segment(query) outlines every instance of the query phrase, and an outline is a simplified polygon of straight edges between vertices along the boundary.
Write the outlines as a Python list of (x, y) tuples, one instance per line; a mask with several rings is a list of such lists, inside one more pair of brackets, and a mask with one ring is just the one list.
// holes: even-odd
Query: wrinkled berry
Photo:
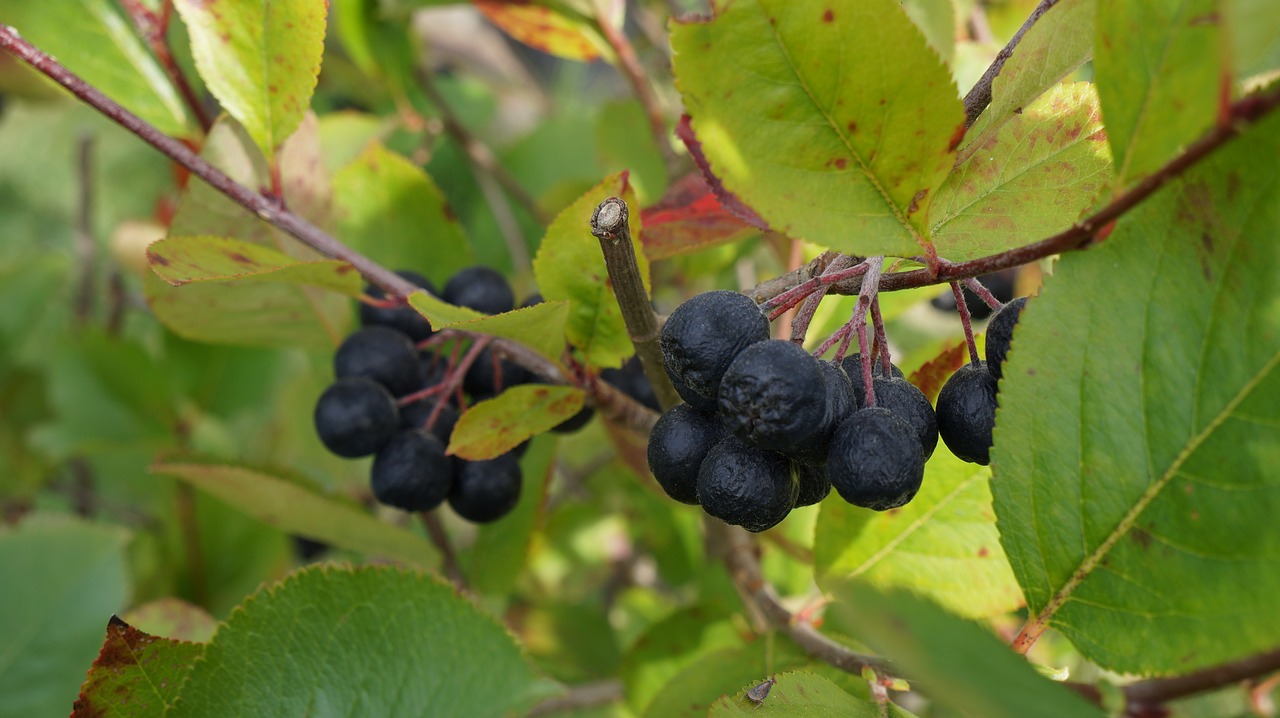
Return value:
[(798, 494), (795, 504), (796, 508), (817, 504), (831, 492), (832, 485), (828, 477), (825, 463), (819, 464), (813, 464), (797, 461), (793, 461), (792, 465), (798, 481)]
[(647, 447), (648, 464), (652, 474), (669, 497), (686, 504), (698, 504), (697, 479), (701, 464), (712, 448), (722, 440), (725, 434), (723, 426), (715, 414), (698, 410), (688, 404), (679, 404), (662, 415), (652, 429)]
[(879, 511), (901, 507), (913, 498), (921, 486), (925, 464), (916, 434), (906, 421), (888, 409), (873, 407), (858, 411), (843, 423), (833, 438), (827, 464), (827, 474), (834, 488), (848, 503)]
[(799, 461), (815, 464), (825, 464), (831, 438), (841, 423), (857, 408), (850, 378), (838, 363), (819, 360), (818, 365), (823, 377), (825, 402), (823, 417), (814, 433), (804, 440), (793, 450), (788, 453)]
[(1009, 349), (1013, 334), (1021, 313), (1027, 302), (1027, 297), (1020, 297), (1006, 304), (991, 320), (986, 329), (985, 344), (986, 359), (988, 371), (998, 380), (1002, 377), (1003, 365), (1006, 356)]
[(918, 388), (901, 378), (886, 379), (878, 376), (873, 381), (877, 401), (877, 405), (892, 411), (912, 426), (922, 447), (922, 458), (926, 460), (932, 455), (938, 440), (937, 420), (934, 409), (926, 397)]
[(740, 526), (751, 532), (763, 531), (781, 522), (794, 506), (798, 490), (797, 483), (793, 478), (789, 459), (781, 454), (750, 446), (732, 436), (728, 436), (711, 450), (700, 466), (697, 482), (697, 496), (705, 512), (727, 523)]
[(665, 368), (684, 401), (704, 410), (714, 410), (722, 377), (737, 356), (746, 346), (769, 339), (769, 323), (754, 301), (738, 292), (720, 290), (698, 294), (677, 307), (663, 326), (660, 338)]
[(966, 364), (952, 375), (939, 392), (937, 403), (937, 418), (939, 435), (953, 454), (965, 461), (982, 465), (990, 464), (990, 451), (997, 404), (997, 379), (988, 371), (984, 362)]
[(755, 446), (776, 451), (791, 451), (819, 429), (826, 410), (826, 386), (819, 361), (794, 342), (771, 340), (753, 344), (742, 351), (726, 371), (720, 386), (718, 409), (722, 420), (731, 433)]

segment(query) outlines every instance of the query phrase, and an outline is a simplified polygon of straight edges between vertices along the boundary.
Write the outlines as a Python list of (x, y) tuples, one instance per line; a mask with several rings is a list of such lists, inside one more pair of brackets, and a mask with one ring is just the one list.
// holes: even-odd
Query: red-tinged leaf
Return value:
[(660, 202), (643, 210), (641, 214), (645, 228), (642, 238), (645, 255), (652, 261), (701, 250), (724, 243), (740, 240), (757, 233), (758, 229), (725, 208), (701, 174), (689, 174), (674, 184)]
[(948, 378), (968, 360), (967, 342), (963, 339), (948, 347), (911, 374), (908, 381), (918, 388), (933, 403), (936, 399), (938, 394)]
[(267, 281), (320, 287), (351, 296), (359, 295), (361, 281), (350, 264), (339, 260), (301, 262), (265, 246), (224, 237), (200, 236), (172, 236), (153, 243), (147, 248), (147, 258), (154, 272), (171, 285), (180, 286), (191, 282), (241, 280)]
[(695, 164), (702, 173), (708, 185), (724, 209), (735, 215), (748, 224), (763, 230), (768, 228), (766, 221), (753, 209), (740, 200), (735, 194), (726, 188), (720, 178), (714, 174), (691, 125), (690, 115), (683, 115), (676, 128), (676, 134), (687, 147)]
[(113, 615), (108, 624), (105, 642), (98, 657), (92, 665), (71, 713), (71, 718), (160, 718), (175, 702), (182, 682), (190, 667), (203, 651), (203, 645), (153, 636), (134, 628)]
[(583, 405), (584, 393), (575, 387), (528, 384), (509, 388), (496, 397), (476, 404), (461, 416), (452, 434), (447, 453), (469, 460), (483, 460), (493, 458), (509, 451), (536, 434), (544, 433), (579, 412)]
[(513, 2), (497, 0), (473, 0), (474, 6), (492, 22), (513, 38), (534, 49), (563, 58), (588, 62), (602, 58), (604, 45), (586, 23), (577, 21), (550, 8), (525, 2)]

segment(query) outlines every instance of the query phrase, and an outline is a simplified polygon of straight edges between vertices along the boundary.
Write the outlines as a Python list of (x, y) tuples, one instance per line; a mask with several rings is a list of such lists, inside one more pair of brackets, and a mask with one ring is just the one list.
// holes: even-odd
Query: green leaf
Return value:
[(735, 650), (743, 644), (743, 638), (733, 625), (708, 607), (694, 607), (679, 611), (658, 622), (639, 638), (625, 657), (622, 677), (628, 704), (637, 715), (643, 714), (665, 685), (682, 673), (693, 672), (690, 667), (703, 656), (719, 651)]
[(175, 0), (174, 5), (187, 27), (196, 67), (209, 90), (229, 113), (241, 123), (267, 158), (274, 158), (275, 151), (298, 127), (309, 106), (319, 72), (324, 43), (327, 4), (311, 0), (279, 0), (271, 2), (210, 3), (203, 0)]
[(162, 718), (175, 702), (183, 679), (203, 650), (203, 645), (149, 635), (112, 615), (100, 654), (91, 667), (71, 714), (71, 718)]
[(986, 138), (988, 134), (1019, 115), (1022, 110), (1069, 75), (1093, 56), (1096, 0), (1060, 0), (1037, 20), (1019, 42), (1014, 52), (992, 83), (992, 101), (969, 130), (963, 145), (968, 145)]
[(925, 37), (930, 47), (947, 63), (951, 62), (955, 50), (956, 18), (956, 10), (952, 0), (904, 0), (901, 4), (904, 11)]
[(358, 296), (361, 291), (361, 279), (350, 264), (339, 260), (299, 262), (279, 252), (261, 245), (224, 237), (202, 236), (171, 236), (151, 244), (147, 250), (148, 259), (154, 272), (171, 285), (178, 286), (195, 282), (226, 282), (232, 280), (243, 283), (264, 282), (318, 287), (350, 296)]
[(448, 328), (511, 339), (537, 351), (540, 355), (559, 365), (565, 350), (565, 329), (571, 305), (566, 301), (545, 301), (536, 305), (486, 317), (460, 320), (442, 324), (440, 328)]
[(458, 270), (474, 263), (474, 257), (465, 235), (443, 194), (428, 175), (412, 162), (374, 142), (353, 162), (341, 170), (334, 179), (335, 201), (341, 235), (345, 243), (388, 267), (417, 270), (441, 285)]
[(596, 207), (608, 197), (619, 196), (628, 204), (631, 236), (644, 287), (649, 288), (649, 266), (639, 239), (642, 231), (640, 215), (634, 193), (629, 185), (627, 173), (623, 172), (607, 178), (559, 214), (548, 229), (534, 260), (533, 267), (537, 283), (545, 300), (568, 300), (570, 305), (565, 334), (570, 344), (582, 351), (586, 364), (596, 368), (617, 367), (634, 352), (614, 294), (598, 239), (590, 233), (590, 219)]
[(957, 157), (957, 165), (939, 190), (931, 210), (934, 239), (939, 255), (956, 262), (1020, 246), (1068, 228), (1110, 183), (1110, 154), (1095, 91), (1088, 82), (1058, 85), (1005, 122), (964, 147)]
[(554, 685), (535, 676), (508, 631), (444, 583), (423, 574), (384, 566), (345, 568), (327, 566), (302, 570), (249, 598), (225, 621), (182, 687), (180, 700), (168, 718), (241, 715), (273, 716), (424, 715), (492, 717), (519, 714), (555, 690)]
[(1101, 718), (1104, 714), (1073, 692), (1041, 676), (1034, 667), (980, 625), (953, 616), (932, 603), (905, 590), (882, 592), (863, 584), (847, 584), (838, 594), (830, 610), (838, 612), (877, 652), (893, 657), (895, 668), (911, 678), (912, 686), (936, 703), (974, 718)]
[(881, 513), (860, 509), (837, 499), (822, 502), (814, 539), (814, 566), (820, 586), (829, 591), (850, 580), (867, 581), (878, 586), (911, 588), (962, 615), (975, 618), (1001, 615), (1022, 605), (1021, 593), (999, 542), (989, 485), (990, 470), (963, 462), (941, 447), (929, 462), (920, 492), (908, 505), (898, 510)]
[(424, 291), (415, 291), (409, 295), (407, 303), (426, 318), (434, 330), (440, 330), (450, 325), (479, 320), (486, 316), (471, 308), (452, 305)]
[(107, 617), (122, 608), (130, 589), (124, 556), (129, 534), (118, 528), (89, 524), (69, 519), (33, 515), (13, 529), (0, 531), (0, 576), (6, 577), (2, 610), (0, 616), (0, 696), (0, 716), (11, 718), (62, 714), (66, 710), (102, 640), (102, 626)]
[(1269, 0), (1233, 0), (1223, 4), (1221, 9), (1226, 19), (1233, 53), (1233, 70), (1237, 79), (1242, 80), (1280, 68), (1280, 16), (1274, 3)]
[(479, 402), (462, 414), (455, 427), (446, 453), (470, 460), (491, 459), (512, 449), (530, 437), (547, 431), (575, 415), (583, 406), (584, 392), (576, 387), (535, 384), (526, 384), (507, 388), (496, 397)]
[(541, 527), (546, 511), (546, 501), (557, 445), (554, 436), (533, 437), (529, 449), (519, 461), (523, 478), (520, 499), (515, 509), (501, 520), (479, 526), (465, 574), (475, 590), (488, 596), (505, 596), (514, 589), (523, 572), (534, 542), (535, 535)]
[(1272, 117), (1215, 153), (1210, 159), (1124, 217), (1101, 247), (1064, 256), (1022, 316), (1002, 382), (995, 432), (993, 497), (1005, 549), (1029, 603), (1031, 636), (1046, 623), (1059, 627), (1088, 658), (1119, 672), (1182, 672), (1280, 644), (1280, 619), (1272, 596), (1280, 589), (1280, 535), (1273, 529), (1280, 498), (1280, 372), (1280, 247), (1280, 173), (1274, 159), (1280, 152), (1280, 119)]
[(24, 38), (58, 60), (88, 83), (166, 134), (187, 137), (193, 131), (186, 108), (165, 72), (135, 32), (131, 21), (109, 0), (47, 0), (40, 2), (25, 0), (0, 0), (0, 17), (19, 31)]
[[(852, 718), (880, 718), (885, 715), (875, 703), (857, 699), (829, 680), (819, 675), (802, 671), (797, 671), (776, 676), (776, 683), (769, 687), (767, 695), (758, 702), (747, 695), (758, 683), (741, 691), (733, 697), (724, 696), (712, 705), (708, 718), (768, 718), (773, 715), (782, 718), (826, 718), (837, 715)], [(908, 718), (913, 715), (890, 703), (887, 716)]]
[(1095, 77), (1115, 162), (1115, 185), (1118, 192), (1160, 167), (1212, 126), (1217, 115), (1222, 85), (1230, 79), (1222, 65), (1221, 34), (1217, 0), (1143, 0), (1125, 3), (1101, 2), (1097, 14), (1097, 48), (1094, 61)]
[(952, 164), (955, 145), (963, 128), (963, 111), (948, 70), (895, 0), (834, 0), (823, 7), (784, 0), (740, 0), (719, 5), (714, 20), (675, 25), (672, 35), (676, 73), (688, 112), (712, 169), (728, 189), (767, 220), (773, 229), (825, 246), (862, 254), (916, 255), (928, 241), (927, 210)]
[(429, 567), (436, 565), (439, 556), (426, 540), (404, 529), (381, 521), (350, 503), (318, 494), (283, 476), (265, 471), (237, 466), (180, 462), (160, 462), (151, 467), (151, 472), (172, 476), (266, 523), (291, 533), (375, 557), (382, 557)]

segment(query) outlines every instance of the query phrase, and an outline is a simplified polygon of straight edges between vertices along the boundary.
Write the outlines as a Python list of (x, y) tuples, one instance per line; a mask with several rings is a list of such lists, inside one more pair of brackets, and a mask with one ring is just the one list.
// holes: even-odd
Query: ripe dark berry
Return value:
[(669, 497), (686, 504), (698, 504), (697, 481), (700, 466), (707, 455), (725, 436), (724, 428), (715, 414), (698, 410), (688, 404), (679, 404), (662, 415), (651, 430), (647, 451), (649, 469)]
[(890, 410), (880, 407), (859, 410), (842, 424), (832, 442), (827, 465), (827, 474), (833, 486), (847, 502), (861, 507), (883, 511), (903, 506), (915, 496), (922, 482), (925, 464), (916, 434), (906, 421)]
[(831, 492), (832, 485), (828, 477), (825, 463), (815, 464), (793, 461), (792, 465), (798, 481), (798, 494), (795, 504), (796, 508), (817, 504)]
[(729, 435), (712, 449), (700, 466), (697, 482), (697, 496), (705, 512), (727, 523), (741, 526), (751, 532), (763, 531), (781, 522), (794, 506), (798, 490), (797, 484), (792, 475), (789, 459), (781, 454), (750, 446)]
[(1002, 367), (1012, 339), (1014, 330), (1027, 301), (1027, 297), (1019, 297), (1005, 305), (992, 319), (986, 329), (985, 345), (987, 368), (998, 381), (1002, 376)]
[(534, 382), (538, 378), (524, 368), (506, 359), (500, 359), (487, 348), (480, 352), (463, 377), (463, 388), (475, 401), (495, 396), (503, 390), (512, 386)]
[(918, 388), (901, 378), (886, 379), (878, 376), (873, 381), (878, 406), (891, 410), (910, 424), (915, 432), (922, 448), (922, 458), (927, 461), (935, 449), (938, 439), (937, 421), (934, 409), (926, 397)]
[(788, 453), (799, 461), (817, 464), (825, 464), (831, 438), (841, 423), (857, 408), (850, 378), (838, 363), (819, 360), (818, 365), (823, 377), (825, 405), (823, 417), (814, 433), (802, 442), (792, 451)]
[(937, 418), (939, 435), (953, 454), (965, 461), (982, 465), (989, 464), (993, 430), (997, 405), (997, 379), (987, 369), (985, 362), (964, 365), (951, 376), (940, 391), (937, 402)]
[[(405, 429), (425, 429), (427, 422), (437, 403), (437, 397), (432, 396), (400, 407), (401, 427)], [(446, 402), (439, 412), (434, 423), (429, 431), (447, 446), (453, 430), (459, 418), (459, 412), (450, 404)]]
[(554, 433), (563, 434), (573, 433), (584, 427), (593, 418), (595, 411), (589, 407), (584, 407), (578, 412), (549, 430)]
[(334, 370), (337, 378), (366, 377), (383, 385), (395, 396), (401, 396), (417, 390), (423, 385), (417, 350), (411, 340), (404, 333), (382, 326), (370, 326), (353, 333), (339, 346), (334, 359)]
[(518, 460), (509, 452), (490, 460), (480, 461), (456, 460), (454, 482), (448, 497), (449, 506), (461, 517), (475, 523), (487, 523), (498, 519), (510, 512), (518, 502), (521, 490), (522, 476)]
[(454, 462), (445, 455), (445, 446), (436, 436), (420, 430), (405, 430), (394, 435), (376, 454), (371, 471), (371, 483), (374, 496), (380, 503), (409, 511), (426, 511), (438, 507), (448, 495), (453, 482)]
[[(402, 306), (391, 308), (376, 307), (361, 303), (359, 315), (361, 326), (385, 326), (402, 332), (414, 342), (421, 342), (433, 334), (429, 321), (410, 306)], [(410, 270), (400, 270), (395, 272), (404, 279), (422, 288), (432, 295), (437, 295), (437, 291), (433, 283), (423, 275)], [(365, 290), (366, 294), (377, 299), (384, 299), (386, 295), (385, 291), (375, 285), (366, 285)]]
[(365, 377), (352, 377), (339, 380), (326, 389), (317, 402), (314, 412), (314, 423), (321, 442), (333, 453), (346, 458), (357, 458), (372, 454), (384, 445), (398, 429), (399, 417), (395, 400), (381, 384)]
[(826, 385), (818, 361), (796, 343), (780, 340), (771, 340), (756, 343), (744, 349), (726, 371), (720, 385), (718, 409), (722, 420), (731, 433), (760, 448), (778, 451), (791, 451), (819, 429), (826, 410)]
[(660, 339), (665, 368), (684, 401), (704, 410), (714, 410), (722, 377), (739, 353), (748, 346), (769, 339), (769, 323), (754, 301), (740, 293), (720, 290), (696, 295), (676, 308), (663, 326)]
[[(852, 384), (856, 405), (859, 409), (866, 405), (865, 395), (865, 385), (862, 372), (862, 358), (860, 354), (847, 355), (840, 364), (849, 377)], [(872, 369), (872, 378), (883, 377), (882, 362), (878, 357)], [(890, 363), (892, 377), (905, 378), (904, 374), (896, 364)]]
[(640, 403), (655, 411), (662, 411), (652, 386), (644, 372), (642, 364), (637, 356), (632, 356), (618, 369), (611, 368), (602, 370), (600, 377)]
[(474, 266), (459, 271), (450, 278), (443, 290), (441, 298), (448, 303), (473, 309), (487, 315), (498, 314), (512, 310), (515, 305), (515, 298), (509, 283), (499, 272), (485, 266)]

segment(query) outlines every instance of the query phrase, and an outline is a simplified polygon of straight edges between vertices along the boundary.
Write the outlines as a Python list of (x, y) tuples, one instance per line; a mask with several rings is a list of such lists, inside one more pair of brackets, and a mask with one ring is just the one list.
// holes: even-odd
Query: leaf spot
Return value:
[(834, 21), (834, 14), (832, 9), (827, 9), (823, 14), (822, 19), (824, 23), (830, 23)]

